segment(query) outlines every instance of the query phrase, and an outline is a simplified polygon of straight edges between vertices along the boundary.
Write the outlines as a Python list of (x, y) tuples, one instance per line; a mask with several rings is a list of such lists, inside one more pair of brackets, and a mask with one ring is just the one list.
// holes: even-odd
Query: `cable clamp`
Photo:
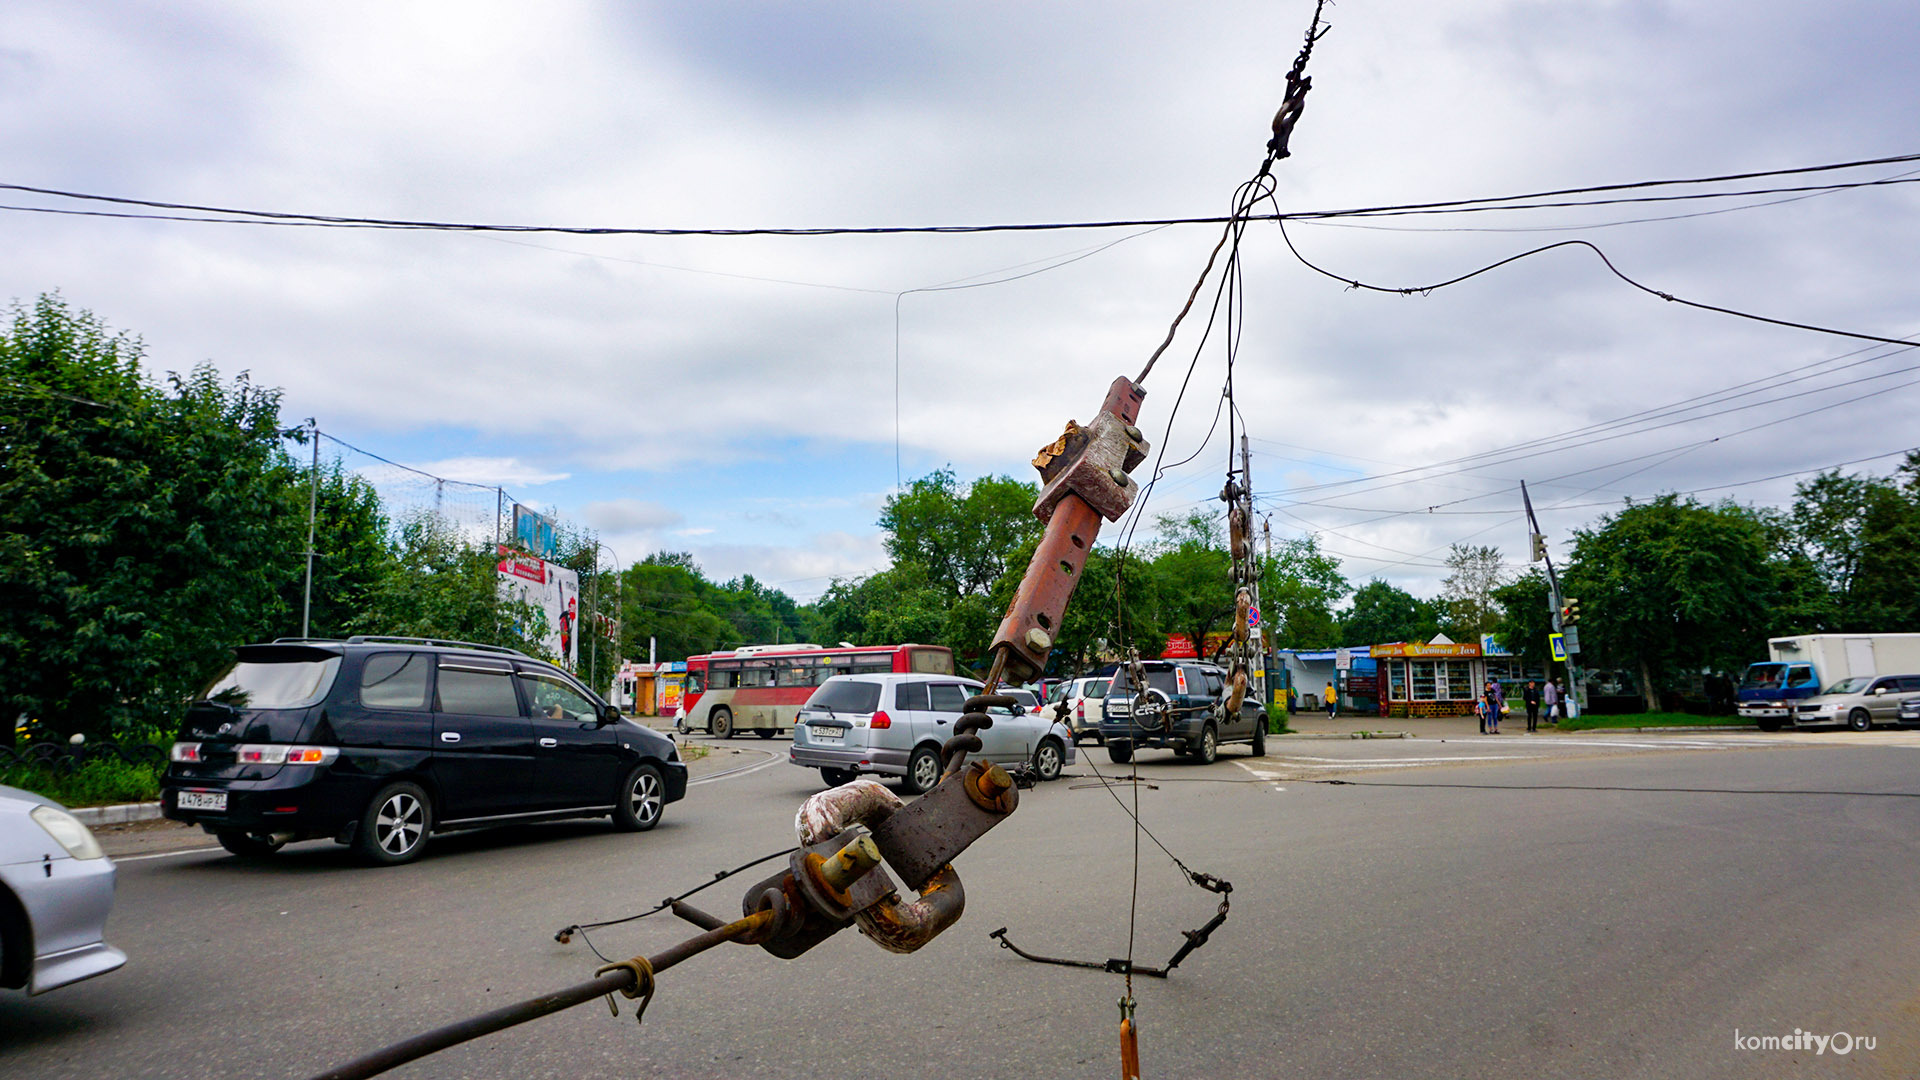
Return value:
[[(625, 970), (633, 974), (633, 984), (618, 991), (626, 998), (640, 1001), (635, 1014), (637, 1024), (642, 1022), (645, 1011), (651, 1000), (655, 990), (655, 977), (649, 960), (643, 956), (636, 956), (628, 960), (610, 963), (595, 970), (595, 978), (617, 970)], [(610, 1007), (617, 1017), (618, 1011), (611, 993), (606, 996)]]

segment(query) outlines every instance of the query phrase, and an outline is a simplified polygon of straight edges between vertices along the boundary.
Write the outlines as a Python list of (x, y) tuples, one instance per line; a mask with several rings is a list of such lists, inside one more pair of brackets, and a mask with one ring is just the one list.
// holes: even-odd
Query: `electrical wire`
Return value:
[[(27, 212), (218, 223), (479, 232), (547, 233), (582, 235), (724, 236), (795, 236), (948, 234), (1095, 229), (1201, 224), (1231, 225), (1236, 217), (1173, 217), (974, 225), (698, 228), (534, 225), (466, 222), (261, 210), (115, 196), (15, 183), (0, 183), (0, 189), (55, 198), (183, 212), (180, 216), (7, 205), (0, 209)], [(1800, 175), (1920, 161), (1920, 154), (1906, 154), (1805, 166), (1679, 179), (1661, 179), (1554, 189), (1510, 195), (1275, 214), (1274, 220), (1370, 217), (1424, 213), (1474, 212), (1478, 209), (1531, 209), (1601, 204), (1560, 202), (1522, 206), (1500, 206), (1496, 204), (1662, 187), (1717, 184), (1779, 176)], [(1810, 189), (1765, 189), (1736, 192), (1705, 192), (1613, 202), (1740, 197), (1794, 190), (1839, 190), (1905, 182), (1904, 178), (1832, 184)]]
[(1476, 269), (1433, 284), (1407, 287), (1387, 287), (1370, 284), (1334, 273), (1306, 259), (1294, 244), (1281, 220), (1278, 224), (1289, 251), (1308, 269), (1342, 283), (1352, 289), (1401, 295), (1426, 294), (1463, 282), (1525, 258), (1565, 247), (1584, 248), (1593, 252), (1613, 275), (1634, 288), (1664, 300), (1703, 310), (1772, 325), (1868, 341), (1904, 346), (1913, 344), (1908, 340), (1775, 318), (1683, 298), (1648, 286), (1622, 272), (1595, 243), (1582, 239), (1567, 240), (1540, 246), (1499, 260)]

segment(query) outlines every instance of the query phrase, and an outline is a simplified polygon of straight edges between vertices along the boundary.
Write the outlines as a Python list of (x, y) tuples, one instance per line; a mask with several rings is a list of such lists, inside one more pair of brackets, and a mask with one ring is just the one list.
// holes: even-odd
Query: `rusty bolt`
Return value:
[(1137, 443), (1143, 439), (1143, 434), (1137, 426), (1131, 424), (1127, 424), (1124, 429), (1128, 437)]
[(1013, 786), (1011, 776), (1001, 769), (997, 767), (982, 771), (978, 781), (981, 792), (991, 798), (995, 798)]
[(824, 861), (820, 868), (821, 875), (835, 890), (846, 891), (852, 883), (880, 862), (882, 856), (871, 837), (862, 836), (849, 843), (837, 853)]
[(1110, 476), (1115, 483), (1125, 488), (1128, 482), (1128, 477), (1125, 471), (1117, 467), (1108, 470)]
[(1035, 627), (1029, 629), (1025, 636), (1026, 644), (1034, 651), (1043, 653), (1051, 649), (1052, 643), (1050, 636), (1042, 629)]

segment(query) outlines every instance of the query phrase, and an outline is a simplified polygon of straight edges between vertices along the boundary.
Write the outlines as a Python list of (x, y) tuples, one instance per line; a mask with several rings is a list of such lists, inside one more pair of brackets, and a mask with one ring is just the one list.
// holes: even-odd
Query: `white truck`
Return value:
[(1770, 731), (1791, 725), (1796, 702), (1814, 696), (1848, 678), (1860, 676), (1920, 674), (1920, 633), (1892, 634), (1829, 634), (1776, 638), (1768, 640), (1769, 661), (1750, 665), (1737, 691), (1739, 715)]

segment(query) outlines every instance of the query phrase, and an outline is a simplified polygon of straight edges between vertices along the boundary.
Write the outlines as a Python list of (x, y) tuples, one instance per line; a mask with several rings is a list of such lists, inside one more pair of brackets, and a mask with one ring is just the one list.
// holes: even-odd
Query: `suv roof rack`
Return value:
[(385, 635), (354, 635), (344, 640), (349, 644), (374, 643), (407, 644), (425, 645), (437, 647), (470, 649), (522, 657), (530, 660), (534, 658), (519, 650), (507, 647), (459, 640)]
[(288, 637), (280, 637), (273, 639), (272, 644), (302, 644), (313, 643), (336, 644), (340, 643), (342, 639), (321, 637), (302, 637), (290, 636)]

